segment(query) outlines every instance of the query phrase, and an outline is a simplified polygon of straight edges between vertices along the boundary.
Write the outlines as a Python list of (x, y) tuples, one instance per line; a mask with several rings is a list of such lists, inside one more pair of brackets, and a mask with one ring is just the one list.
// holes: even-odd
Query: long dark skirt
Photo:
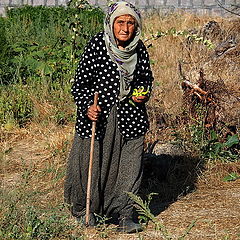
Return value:
[[(128, 217), (132, 215), (133, 205), (126, 192), (130, 192), (137, 194), (140, 186), (142, 175), (142, 157), (144, 136), (131, 140), (124, 139), (117, 128), (116, 107), (114, 106), (109, 117), (105, 135), (103, 140), (95, 141), (91, 190), (90, 211), (101, 215), (105, 215), (109, 217), (117, 214), (121, 217)], [(76, 133), (75, 135), (72, 148), (69, 156), (67, 168), (64, 192), (65, 201), (72, 206), (71, 207), (73, 216), (78, 217), (84, 214), (86, 204), (86, 196), (89, 158), (90, 152), (90, 145), (91, 139), (82, 139)]]

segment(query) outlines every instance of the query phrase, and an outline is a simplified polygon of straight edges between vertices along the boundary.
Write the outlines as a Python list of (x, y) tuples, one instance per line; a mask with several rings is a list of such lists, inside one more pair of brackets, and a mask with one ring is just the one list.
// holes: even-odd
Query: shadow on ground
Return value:
[(185, 155), (181, 156), (174, 156), (167, 154), (162, 154), (158, 155), (149, 153), (144, 155), (144, 173), (142, 182), (139, 194), (142, 199), (146, 199), (148, 194), (153, 193), (158, 193), (153, 198), (150, 205), (151, 212), (156, 216), (169, 207), (172, 203), (176, 201), (181, 197), (186, 195), (192, 192), (196, 189), (196, 185), (197, 179), (201, 173), (204, 169), (204, 163), (200, 159)]

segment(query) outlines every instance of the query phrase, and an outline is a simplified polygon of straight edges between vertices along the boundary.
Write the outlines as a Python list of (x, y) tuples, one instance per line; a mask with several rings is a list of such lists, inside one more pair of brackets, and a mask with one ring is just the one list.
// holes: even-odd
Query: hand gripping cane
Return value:
[[(91, 139), (90, 154), (89, 165), (88, 176), (87, 189), (86, 206), (86, 226), (89, 226), (90, 210), (90, 205), (91, 191), (91, 187), (92, 169), (93, 162), (94, 144), (95, 137), (96, 125), (96, 121), (92, 121), (92, 134)], [(98, 96), (98, 92), (95, 92), (94, 97), (94, 106), (97, 106)]]

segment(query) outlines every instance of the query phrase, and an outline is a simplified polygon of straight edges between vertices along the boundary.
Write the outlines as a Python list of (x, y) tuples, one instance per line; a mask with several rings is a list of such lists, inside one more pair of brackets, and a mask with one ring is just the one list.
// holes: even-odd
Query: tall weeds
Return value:
[[(59, 123), (63, 123), (72, 119), (73, 110), (69, 116), (66, 116), (68, 106), (73, 106), (70, 95), (71, 79), (73, 78), (76, 65), (86, 43), (94, 34), (102, 29), (103, 12), (99, 9), (70, 7), (66, 8), (60, 7), (54, 8), (26, 6), (22, 8), (8, 10), (6, 18), (0, 18), (1, 34), (0, 41), (1, 45), (0, 58), (0, 89), (1, 93), (0, 114), (0, 123), (3, 124), (13, 122), (21, 127), (30, 120), (42, 120), (44, 117), (39, 107), (48, 105), (52, 110), (46, 109), (51, 112), (51, 116), (46, 116), (55, 119)], [(73, 40), (76, 28), (78, 28), (78, 34), (77, 39)]]

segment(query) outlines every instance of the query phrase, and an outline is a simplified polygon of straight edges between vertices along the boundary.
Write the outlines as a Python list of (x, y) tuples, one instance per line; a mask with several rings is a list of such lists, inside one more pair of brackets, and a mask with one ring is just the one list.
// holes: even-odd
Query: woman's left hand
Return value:
[(144, 103), (148, 101), (149, 97), (147, 96), (141, 96), (135, 97), (137, 96), (132, 96), (132, 100), (137, 103)]

